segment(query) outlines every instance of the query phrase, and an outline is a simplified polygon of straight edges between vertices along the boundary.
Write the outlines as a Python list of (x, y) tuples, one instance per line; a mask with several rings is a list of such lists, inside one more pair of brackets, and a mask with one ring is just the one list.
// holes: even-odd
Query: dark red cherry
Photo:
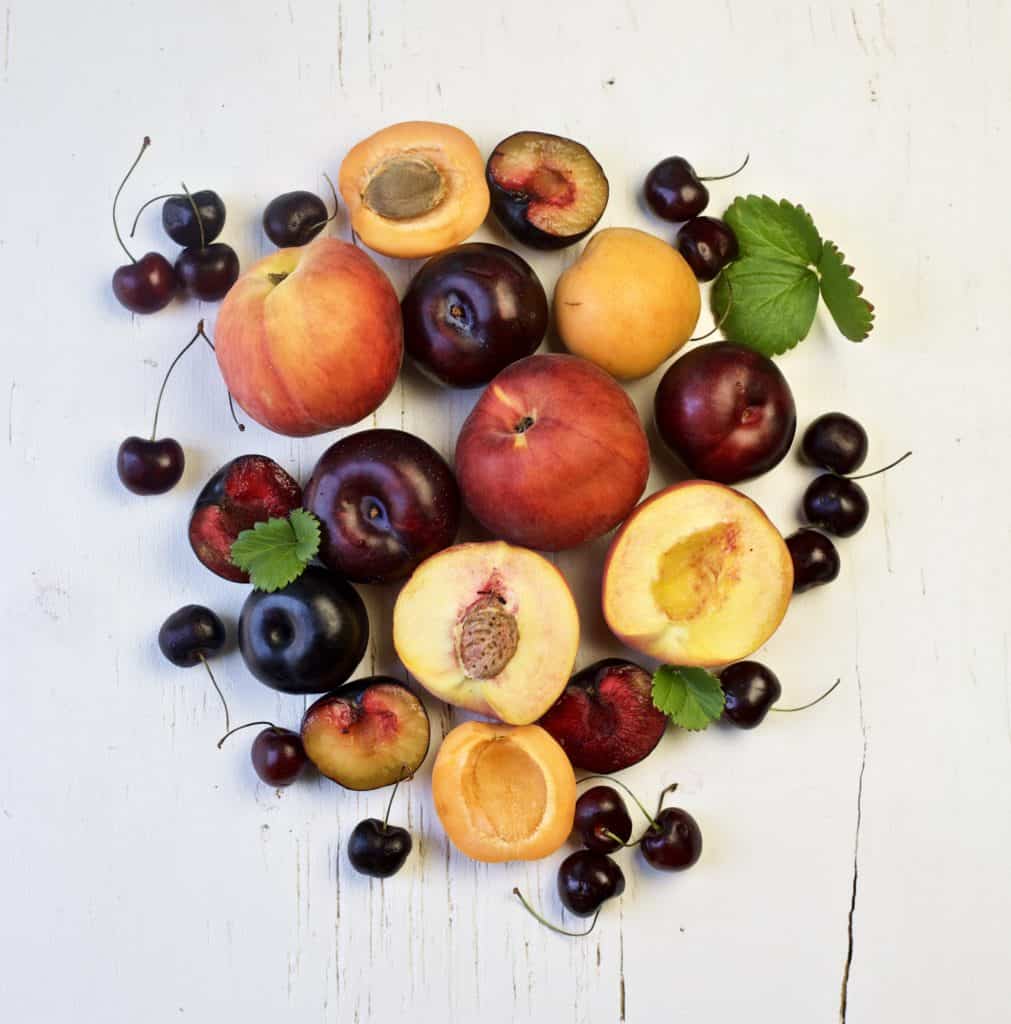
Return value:
[(165, 257), (156, 252), (149, 252), (140, 259), (117, 267), (112, 279), (113, 292), (120, 304), (137, 314), (149, 314), (159, 311), (170, 303), (175, 293), (177, 282), (173, 267)]
[(176, 485), (182, 477), (185, 465), (184, 452), (178, 441), (172, 438), (154, 440), (131, 436), (124, 440), (119, 447), (117, 457), (117, 472), (120, 480), (127, 489), (138, 495), (152, 495), (165, 493)]
[(629, 840), (632, 830), (632, 821), (624, 801), (620, 794), (610, 786), (600, 785), (585, 791), (576, 802), (574, 829), (586, 848), (603, 853), (610, 853), (620, 848)]
[(866, 522), (869, 511), (869, 503), (863, 488), (852, 480), (827, 472), (815, 478), (805, 492), (802, 505), (805, 518), (813, 526), (839, 537), (848, 537), (858, 532)]
[(162, 209), (162, 225), (168, 236), (180, 246), (191, 247), (207, 246), (219, 236), (225, 223), (226, 209), (221, 197), (214, 190), (202, 190), (188, 194), (177, 194), (166, 197)]
[(266, 784), (277, 787), (284, 787), (290, 785), (298, 778), (306, 764), (307, 759), (299, 733), (272, 725), (257, 734), (251, 746), (251, 761), (257, 776)]
[(748, 156), (737, 169), (729, 174), (715, 176), (699, 177), (690, 163), (684, 157), (674, 156), (660, 161), (647, 175), (644, 188), (645, 200), (656, 215), (671, 222), (686, 221), (698, 216), (708, 205), (709, 193), (704, 181), (722, 180), (734, 176), (748, 163)]
[(668, 871), (686, 870), (697, 862), (702, 851), (702, 836), (700, 828), (692, 816), (680, 808), (668, 807), (660, 811), (642, 839), (640, 845), (643, 854), (648, 863), (655, 868)]
[(761, 724), (771, 707), (781, 697), (782, 689), (777, 676), (769, 669), (756, 661), (741, 661), (726, 667), (719, 674), (720, 685), (724, 692), (725, 701), (723, 718), (738, 728), (751, 729)]
[(237, 255), (232, 247), (224, 243), (216, 242), (203, 248), (195, 247), (183, 248), (176, 261), (175, 270), (180, 285), (202, 301), (214, 302), (222, 299), (238, 278), (240, 267)]
[(853, 418), (838, 412), (830, 412), (817, 417), (804, 432), (801, 447), (802, 458), (810, 464), (843, 475), (852, 474), (864, 464), (868, 450), (868, 437), (863, 427)]
[(682, 226), (675, 240), (675, 246), (686, 261), (699, 281), (706, 282), (714, 279), (726, 265), (736, 259), (739, 254), (738, 242), (732, 230), (724, 221), (710, 217), (697, 217)]
[(583, 849), (570, 854), (560, 865), (558, 873), (558, 892), (563, 905), (576, 916), (587, 917), (595, 913), (602, 903), (623, 893), (625, 886), (624, 875), (617, 863), (605, 854), (593, 850)]
[(815, 587), (829, 583), (836, 579), (840, 571), (840, 558), (837, 550), (831, 539), (817, 530), (809, 528), (801, 528), (785, 540), (793, 564), (794, 576), (793, 593), (800, 593)]

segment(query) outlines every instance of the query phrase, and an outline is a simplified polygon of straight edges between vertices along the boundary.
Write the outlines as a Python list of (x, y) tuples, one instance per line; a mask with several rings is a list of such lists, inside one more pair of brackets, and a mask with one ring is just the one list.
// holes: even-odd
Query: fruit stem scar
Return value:
[(275, 287), (280, 284), (289, 276), (287, 272), (282, 272), (280, 273), (269, 273), (267, 277)]
[(531, 416), (527, 415), (522, 418), (513, 428), (515, 433), (519, 434), (523, 434), (533, 426), (535, 422)]

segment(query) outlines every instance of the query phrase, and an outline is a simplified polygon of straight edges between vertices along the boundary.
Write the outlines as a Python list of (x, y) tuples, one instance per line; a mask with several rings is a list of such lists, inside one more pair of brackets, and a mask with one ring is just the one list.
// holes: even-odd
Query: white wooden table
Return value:
[[(6, 1021), (223, 1021), (458, 1022), (837, 1021), (847, 992), (847, 1021), (994, 1024), (1010, 1018), (1011, 711), (1009, 707), (1009, 268), (1006, 209), (1011, 141), (1011, 17), (1001, 1), (824, 3), (470, 2), (279, 0), (275, 3), (4, 0), (0, 7), (2, 381), (3, 578), (0, 785), (0, 1017)], [(613, 184), (604, 224), (662, 228), (639, 209), (636, 189), (654, 161), (676, 152), (716, 174), (752, 152), (745, 174), (714, 187), (713, 213), (740, 190), (801, 200), (855, 264), (879, 315), (871, 341), (854, 347), (821, 320), (809, 341), (780, 362), (794, 387), (802, 423), (833, 407), (850, 411), (870, 429), (874, 465), (913, 447), (912, 461), (867, 485), (873, 509), (865, 531), (841, 545), (845, 568), (837, 584), (798, 599), (762, 657), (781, 675), (789, 702), (802, 703), (841, 675), (843, 687), (812, 712), (770, 720), (756, 733), (667, 734), (661, 749), (624, 777), (645, 795), (674, 779), (705, 832), (704, 859), (686, 876), (663, 878), (626, 855), (627, 891), (586, 941), (560, 939), (526, 916), (509, 893), (518, 884), (556, 916), (555, 857), (543, 863), (482, 867), (449, 850), (432, 810), (427, 765), (393, 813), (415, 833), (417, 850), (400, 876), (381, 884), (353, 873), (343, 848), (351, 827), (386, 801), (315, 780), (278, 793), (257, 783), (248, 764), (248, 736), (219, 752), (220, 710), (199, 669), (179, 671), (160, 659), (154, 637), (165, 614), (187, 601), (206, 602), (234, 622), (246, 591), (209, 575), (189, 553), (184, 526), (196, 490), (219, 464), (247, 450), (268, 453), (302, 478), (334, 436), (297, 441), (232, 428), (210, 353), (193, 350), (170, 385), (161, 423), (188, 451), (184, 482), (164, 498), (135, 499), (115, 479), (115, 448), (126, 434), (145, 432), (165, 365), (211, 308), (180, 302), (156, 317), (132, 318), (114, 303), (107, 282), (120, 257), (108, 220), (112, 191), (145, 132), (155, 139), (123, 206), (178, 185), (219, 190), (228, 204), (227, 239), (247, 264), (267, 249), (258, 214), (276, 192), (322, 187), (351, 143), (388, 123), (409, 118), (447, 120), (470, 131), (484, 150), (520, 128), (552, 130), (588, 143)], [(409, 370), (374, 422), (415, 431), (447, 453), (475, 395), (435, 391)], [(233, 651), (217, 667), (235, 718), (297, 722), (304, 702), (260, 687)], [(585, 628), (580, 664), (611, 651), (595, 596), (604, 544), (557, 557), (577, 593)], [(746, 488), (789, 533), (809, 473), (792, 460)], [(390, 590), (368, 591), (375, 641), (362, 671), (399, 671), (390, 646)], [(529, 257), (549, 289), (572, 253)], [(173, 251), (149, 212), (137, 245)], [(419, 264), (382, 261), (401, 290)], [(674, 478), (658, 448), (650, 490)], [(630, 389), (646, 417), (656, 379)], [(436, 739), (454, 715), (430, 702)]]

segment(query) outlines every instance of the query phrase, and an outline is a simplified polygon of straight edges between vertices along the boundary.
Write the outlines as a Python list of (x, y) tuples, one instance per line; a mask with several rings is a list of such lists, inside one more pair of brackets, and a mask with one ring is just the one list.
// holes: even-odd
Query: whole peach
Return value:
[(609, 375), (585, 360), (569, 355), (533, 355), (508, 366), (493, 379), (464, 423), (456, 446), (456, 469), (464, 501), (482, 525), (500, 539), (540, 550), (562, 550), (597, 538), (620, 523), (632, 510), (645, 488), (649, 472), (648, 442), (633, 403)]
[(396, 292), (383, 271), (360, 249), (333, 238), (322, 237), (301, 248), (283, 248), (254, 264), (232, 287), (220, 308), (215, 335), (217, 358), (228, 389), (240, 406), (257, 422), (278, 433), (297, 437), (318, 434), (358, 422), (381, 404), (394, 385), (403, 357), (402, 321)]

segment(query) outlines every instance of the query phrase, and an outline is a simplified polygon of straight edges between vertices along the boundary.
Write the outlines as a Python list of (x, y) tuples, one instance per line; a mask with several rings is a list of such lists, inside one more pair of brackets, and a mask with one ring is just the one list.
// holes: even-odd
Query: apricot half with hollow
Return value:
[(571, 139), (537, 131), (523, 131), (507, 137), (497, 145), (488, 161), (486, 173), (491, 195), (491, 207), (503, 227), (519, 241), (536, 249), (553, 250), (573, 244), (587, 235), (602, 217), (609, 195), (609, 184), (601, 166), (585, 146)]
[(576, 787), (572, 766), (561, 747), (545, 730), (536, 725), (512, 726), (467, 721), (451, 731), (441, 745), (433, 768), (432, 789), (436, 811), (452, 844), (469, 857), (486, 862), (541, 859), (558, 850), (572, 831), (575, 813)]
[(434, 555), (419, 566), (398, 596), (393, 615), (393, 638), (396, 651), (408, 671), (433, 694), (446, 702), (514, 724), (534, 722), (551, 706), (566, 685), (577, 652), (579, 633), (577, 609), (565, 580), (551, 563), (532, 551), (499, 542), (461, 544)]
[(355, 145), (343, 160), (339, 175), (339, 188), (350, 215), (352, 227), (365, 244), (376, 251), (392, 257), (417, 258), (430, 256), (466, 240), (481, 224), (488, 213), (489, 197), (481, 154), (473, 140), (463, 131), (445, 124), (416, 121), (391, 125)]
[(604, 618), (615, 635), (630, 646), (656, 659), (682, 666), (720, 666), (749, 656), (775, 632), (787, 611), (794, 581), (791, 557), (782, 536), (755, 503), (732, 488), (706, 481), (690, 481), (664, 489), (640, 504), (615, 536), (606, 560), (602, 592)]

